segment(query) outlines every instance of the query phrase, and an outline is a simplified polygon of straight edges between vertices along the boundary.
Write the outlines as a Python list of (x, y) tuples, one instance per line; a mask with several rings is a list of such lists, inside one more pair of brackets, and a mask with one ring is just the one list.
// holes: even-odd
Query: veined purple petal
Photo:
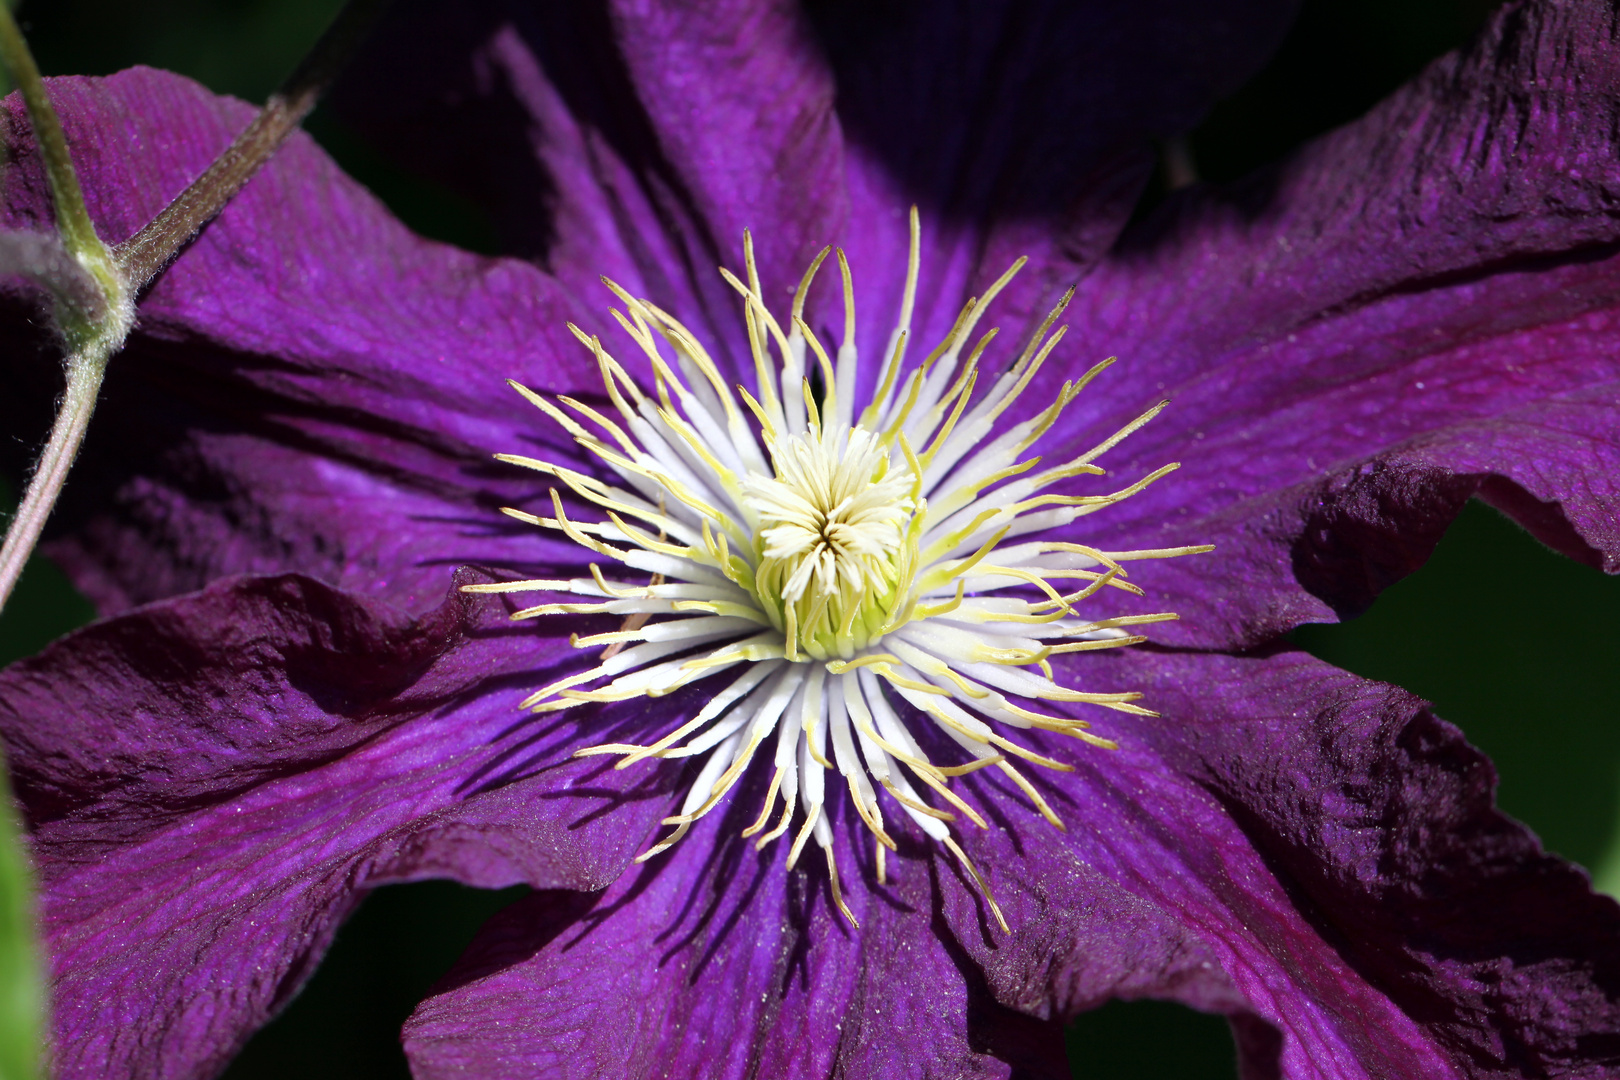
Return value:
[(827, 899), (825, 873), (783, 873), (784, 843), (761, 855), (736, 835), (752, 815), (740, 801), (732, 811), (709, 818), (665, 858), (633, 871), (597, 898), (538, 893), (497, 918), (406, 1025), (406, 1045), (415, 1076), (429, 1078), (460, 1076), (588, 1078), (658, 1076), (823, 1078), (828, 1077), (1006, 1077), (1008, 1056), (1050, 1075), (1062, 1067), (1061, 1029), (1002, 1009), (989, 999), (952, 941), (937, 934), (927, 860), (904, 860), (904, 876), (882, 898), (862, 897), (859, 930), (844, 923)]
[[(542, 894), (503, 913), (406, 1028), (417, 1075), (896, 1076), (1004, 1075), (1009, 1060), (1037, 1075), (1063, 1075), (1061, 1061), (1041, 1058), (1060, 1021), (1115, 996), (1170, 998), (1233, 1018), (1248, 1075), (1289, 1077), (1597, 1075), (1620, 1049), (1606, 1041), (1620, 1013), (1612, 988), (1620, 958), (1620, 909), (1490, 806), (1494, 775), (1482, 757), (1409, 694), (1347, 675), (1298, 652), (1245, 659), (1199, 654), (1134, 653), (1083, 666), (1090, 682), (1141, 686), (1164, 717), (1098, 724), (1124, 744), (1117, 753), (1045, 744), (1077, 771), (1036, 778), (1069, 827), (1056, 832), (992, 769), (963, 782), (992, 828), (966, 831), (965, 846), (987, 875), (1014, 931), (1002, 936), (969, 878), (946, 854), (905, 843), (885, 888), (873, 884), (869, 838), (846, 820), (838, 830), (841, 877), (860, 928), (838, 922), (819, 866), (784, 874), (780, 846), (760, 856), (736, 834), (754, 815), (760, 782), (661, 858), (591, 899)], [(1011, 1040), (982, 1035), (976, 1024), (1032, 1016)]]
[[(1614, 118), (1620, 67), (1605, 5), (1541, 3), (1505, 8), (1469, 49), (1444, 59), (1361, 121), (1319, 140), (1276, 168), (1231, 189), (1190, 191), (1131, 236), (1083, 284), (1072, 313), (1071, 351), (1123, 359), (1077, 403), (1076, 442), (1095, 439), (1162, 396), (1174, 405), (1107, 462), (1130, 480), (1171, 459), (1185, 468), (1153, 489), (1095, 518), (1094, 543), (1214, 542), (1213, 555), (1155, 568), (1153, 589), (1183, 616), (1166, 640), (1244, 644), (1262, 641), (1297, 624), (1361, 611), (1381, 588), (1419, 566), (1464, 500), (1478, 491), (1562, 552), (1613, 572), (1620, 568), (1620, 321), (1620, 229), (1611, 209), (1620, 185)], [(1069, 373), (1060, 366), (1046, 375), (1046, 392)]]
[[(1207, 4), (1162, 0), (1141, 4), (1037, 2), (1003, 5), (912, 5), (899, 10), (860, 3), (829, 4), (816, 16), (839, 87), (839, 116), (845, 135), (851, 221), (847, 236), (838, 237), (866, 282), (869, 314), (860, 344), (870, 354), (884, 350), (900, 300), (908, 244), (905, 208), (915, 202), (923, 211), (924, 257), (915, 342), (925, 351), (945, 336), (969, 296), (979, 296), (1020, 256), (1031, 263), (991, 310), (983, 327), (1000, 326), (1020, 346), (1067, 287), (1084, 277), (1114, 243), (1147, 179), (1156, 140), (1194, 127), (1208, 107), (1254, 73), (1280, 42), (1298, 6), (1286, 0)], [(1068, 351), (1058, 366), (1076, 375), (1100, 358)], [(823, 313), (829, 328), (838, 326), (836, 314)]]
[(1620, 1050), (1610, 1039), (1620, 1008), (1614, 989), (1620, 908), (1592, 892), (1586, 875), (1542, 851), (1531, 834), (1493, 809), (1494, 771), (1457, 733), (1406, 692), (1347, 675), (1298, 652), (1253, 658), (1134, 652), (1083, 667), (1090, 684), (1138, 686), (1164, 717), (1096, 725), (1123, 744), (1118, 753), (1058, 753), (1078, 769), (1043, 785), (1070, 828), (968, 834), (967, 849), (1001, 876), (997, 894), (1015, 928), (1011, 940), (988, 942), (977, 897), (961, 888), (945, 894), (949, 921), (1003, 1003), (1041, 1015), (1066, 1015), (1116, 995), (1191, 998), (1171, 977), (1151, 986), (1137, 962), (1155, 917), (1197, 939), (1251, 1012), (1281, 1033), (1277, 1061), (1250, 1060), (1255, 1075), (1314, 1076), (1445, 1076), (1598, 1075)]
[(31, 822), (53, 978), (56, 1058), (61, 1077), (199, 1077), (213, 1075), (307, 978), (340, 923), (371, 887), (393, 881), (446, 876), (487, 888), (526, 882), (542, 888), (599, 889), (615, 879), (669, 804), (673, 774), (620, 773), (568, 757), (584, 733), (575, 723), (538, 723), (514, 711), (515, 698), (571, 649), (506, 623), (499, 605), (455, 595), (421, 620), (291, 575), (227, 580), (192, 596), (154, 604), (79, 632), (0, 675), (0, 719), (19, 794)]

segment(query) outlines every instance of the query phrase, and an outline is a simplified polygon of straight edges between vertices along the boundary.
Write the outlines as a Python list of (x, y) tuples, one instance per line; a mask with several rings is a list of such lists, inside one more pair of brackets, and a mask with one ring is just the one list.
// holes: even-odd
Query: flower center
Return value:
[[(745, 831), (762, 848), (795, 828), (785, 865), (791, 870), (812, 838), (825, 854), (834, 904), (854, 923), (840, 887), (832, 819), (848, 806), (875, 839), (875, 875), (881, 884), (895, 839), (885, 809), (953, 854), (978, 884), (998, 922), (991, 886), (952, 838), (953, 823), (987, 824), (952, 782), (983, 768), (996, 768), (1054, 825), (1059, 817), (1011, 759), (1057, 770), (1070, 767), (1008, 735), (1039, 729), (1112, 749), (1075, 707), (1150, 716), (1131, 691), (1078, 691), (1057, 683), (1051, 657), (1139, 643), (1126, 628), (1175, 618), (1170, 612), (1083, 617), (1076, 607), (1104, 592), (1142, 595), (1127, 579), (1126, 562), (1191, 554), (1207, 547), (1104, 552), (1051, 534), (1142, 489), (1178, 466), (1169, 464), (1116, 491), (1090, 494), (1056, 493), (1053, 486), (1103, 472), (1094, 461), (1158, 413), (1161, 402), (1082, 455), (1039, 471), (1028, 452), (1108, 360), (1058, 388), (1050, 405), (1014, 423), (1001, 424), (1063, 336), (1064, 297), (1015, 358), (998, 372), (979, 366), (997, 331), (972, 339), (981, 314), (1024, 265), (1022, 259), (962, 311), (948, 335), (918, 366), (905, 363), (921, 255), (915, 209), (903, 299), (869, 399), (857, 414), (854, 284), (844, 254), (837, 254), (844, 304), (843, 341), (830, 356), (803, 319), (806, 295), (829, 249), (817, 256), (797, 289), (786, 330), (766, 308), (748, 234), (743, 235), (747, 282), (721, 271), (742, 297), (757, 396), (731, 385), (691, 331), (656, 306), (608, 283), (625, 308), (612, 313), (645, 357), (656, 391), (649, 395), (594, 337), (570, 327), (596, 358), (615, 419), (580, 401), (514, 387), (575, 439), (597, 465), (575, 467), (504, 453), (496, 457), (546, 474), (604, 519), (571, 518), (557, 487), (550, 490), (550, 516), (508, 508), (511, 517), (559, 531), (618, 571), (590, 562), (588, 576), (466, 585), (471, 592), (544, 592), (574, 597), (517, 610), (515, 619), (552, 615), (613, 617), (620, 628), (571, 638), (578, 649), (601, 649), (597, 663), (531, 693), (521, 706), (538, 713), (667, 694), (701, 680), (720, 680), (671, 731), (649, 745), (603, 744), (576, 753), (621, 755), (620, 769), (650, 758), (700, 757), (704, 761), (667, 835), (640, 858), (665, 850), (719, 804), (759, 754), (771, 759), (771, 780), (757, 820)], [(814, 393), (805, 369), (812, 354), (824, 394)]]
[(915, 479), (904, 462), (892, 468), (889, 454), (877, 435), (860, 427), (824, 430), (818, 422), (807, 433), (772, 440), (768, 448), (775, 478), (753, 476), (743, 479), (743, 503), (760, 521), (754, 533), (755, 568), (753, 592), (773, 625), (784, 633), (787, 654), (801, 650), (818, 660), (853, 658), (857, 652), (879, 642), (900, 601)]

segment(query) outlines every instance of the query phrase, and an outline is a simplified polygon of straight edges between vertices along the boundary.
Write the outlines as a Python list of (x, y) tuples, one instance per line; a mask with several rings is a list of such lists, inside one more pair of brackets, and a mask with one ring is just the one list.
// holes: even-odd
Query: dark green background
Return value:
[[(1367, 615), (1345, 626), (1305, 626), (1294, 637), (1302, 647), (1349, 670), (1398, 683), (1426, 697), (1493, 757), (1501, 773), (1500, 804), (1535, 829), (1550, 848), (1588, 866), (1609, 891), (1620, 889), (1616, 831), (1620, 802), (1620, 581), (1558, 558), (1483, 505), (1470, 504), (1425, 568), (1387, 592)], [(345, 928), (315, 978), (285, 1014), (256, 1037), (227, 1076), (361, 1080), (408, 1075), (396, 1038), (400, 1024), (431, 983), (448, 968), (484, 918), (522, 892), (489, 893), (436, 882), (379, 890)], [(1216, 111), (1190, 140), (1201, 174), (1214, 181), (1235, 178), (1314, 135), (1353, 118), (1436, 56), (1468, 39), (1494, 5), (1477, 0), (1307, 0), (1300, 20), (1271, 66)], [(45, 73), (106, 73), (141, 62), (186, 73), (221, 91), (260, 101), (317, 35), (337, 5), (331, 0), (169, 0), (136, 4), (123, 0), (32, 0), (19, 11)], [(1236, 1076), (1224, 1021), (1160, 1002), (1115, 1003), (1079, 1019), (1068, 1031), (1074, 1075), (1092, 1080), (1225, 1080)], [(483, 248), (489, 229), (472, 207), (388, 168), (321, 113), (309, 125), (340, 161), (422, 233)], [(0, 664), (24, 655), (94, 615), (51, 566), (37, 559), (0, 622)]]

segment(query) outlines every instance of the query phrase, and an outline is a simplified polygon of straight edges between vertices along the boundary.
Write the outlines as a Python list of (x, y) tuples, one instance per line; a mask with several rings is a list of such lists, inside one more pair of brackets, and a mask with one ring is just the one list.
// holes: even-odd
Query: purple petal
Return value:
[(672, 776), (626, 775), (568, 759), (583, 730), (575, 723), (535, 724), (514, 711), (515, 699), (557, 659), (559, 642), (509, 628), (498, 605), (471, 602), (458, 593), (420, 621), (291, 575), (230, 581), (87, 628), (0, 675), (0, 727), (32, 827), (51, 956), (58, 1068), (62, 1077), (187, 1077), (212, 1075), (302, 985), (342, 920), (373, 885), (434, 876), (492, 888), (523, 882), (544, 888), (597, 889), (614, 880), (667, 806)]
[[(832, 6), (817, 18), (839, 85), (839, 116), (845, 132), (851, 223), (843, 243), (862, 283), (866, 317), (861, 344), (867, 355), (883, 353), (900, 303), (908, 239), (904, 209), (919, 203), (923, 212), (924, 259), (915, 338), (925, 352), (946, 335), (969, 296), (979, 296), (1020, 256), (1031, 263), (992, 310), (985, 324), (1005, 328), (1004, 350), (1023, 343), (1066, 288), (1085, 276), (1114, 243), (1145, 184), (1152, 157), (1147, 140), (1183, 133), (1261, 66), (1281, 40), (1298, 5), (1287, 0), (1243, 0), (1213, 4), (1158, 0), (1142, 4), (1037, 2), (1006, 5), (917, 5), (903, 16), (860, 2)], [(1062, 367), (1075, 375), (1097, 359), (1071, 350)]]
[(847, 208), (843, 177), (846, 138), (859, 156), (895, 179), (861, 178), (853, 186), (904, 189), (878, 211), (886, 221), (913, 200), (961, 219), (1059, 217), (1074, 207), (1078, 181), (1123, 148), (1191, 127), (1212, 102), (1235, 88), (1277, 45), (1297, 6), (1289, 0), (1234, 0), (1212, 5), (1163, 0), (1131, 6), (1028, 2), (989, 8), (962, 5), (875, 9), (857, 4), (725, 3), (695, 15), (683, 5), (634, 0), (561, 9), (515, 0), (486, 0), (454, 11), (424, 3), (398, 5), (336, 94), (341, 114), (408, 163), (456, 186), (496, 210), (511, 248), (560, 267), (584, 254), (586, 271), (603, 256), (575, 239), (646, 224), (639, 211), (627, 217), (625, 202), (644, 195), (666, 214), (698, 212), (709, 250), (738, 256), (737, 235), (744, 225), (802, 233), (803, 250), (782, 244), (761, 254), (793, 284), (810, 252), (830, 241)]
[(1249, 1060), (1255, 1075), (1316, 1076), (1448, 1076), (1599, 1075), (1620, 1050), (1612, 1035), (1620, 1021), (1620, 907), (1592, 891), (1585, 873), (1543, 852), (1533, 836), (1491, 806), (1495, 775), (1486, 759), (1408, 693), (1343, 673), (1300, 653), (1250, 658), (1138, 651), (1070, 669), (1094, 688), (1140, 688), (1164, 718), (1096, 725), (1123, 745), (1117, 753), (1051, 750), (1078, 770), (1045, 785), (1070, 827), (1066, 834), (1027, 825), (1028, 811), (1008, 810), (1017, 832), (970, 832), (968, 850), (986, 864), (1015, 934), (993, 943), (984, 935), (982, 904), (966, 889), (945, 890), (946, 917), (1002, 1004), (1041, 1015), (1069, 1015), (1114, 995), (1176, 997), (1202, 1004), (1179, 984), (1182, 954), (1152, 944), (1167, 924), (1198, 941), (1251, 1012), (1282, 1034), (1276, 1061)]
[(1008, 1057), (1047, 1076), (1064, 1074), (1061, 1027), (1020, 1016), (990, 1001), (953, 942), (939, 937), (930, 915), (936, 907), (927, 860), (909, 859), (895, 887), (860, 909), (861, 929), (850, 928), (829, 905), (825, 874), (784, 873), (785, 840), (761, 856), (736, 835), (752, 815), (760, 790), (703, 821), (670, 855), (630, 873), (598, 897), (538, 892), (499, 915), (406, 1026), (406, 1050), (416, 1077), (614, 1077), (659, 1075), (705, 1077), (1006, 1077)]
[[(1166, 640), (1246, 645), (1299, 624), (1362, 611), (1381, 588), (1420, 565), (1463, 501), (1476, 492), (1513, 515), (1559, 551), (1614, 572), (1620, 569), (1620, 266), (1612, 250), (1620, 231), (1611, 207), (1620, 183), (1613, 108), (1620, 70), (1605, 4), (1531, 4), (1505, 8), (1470, 50), (1444, 59), (1361, 121), (1312, 144), (1279, 168), (1230, 190), (1200, 190), (1172, 203), (1085, 281), (1072, 313), (1071, 355), (1123, 357), (1082, 399), (1072, 436), (1090, 442), (1161, 397), (1173, 398), (1172, 409), (1105, 461), (1128, 480), (1175, 459), (1183, 471), (1091, 521), (1093, 543), (1214, 542), (1215, 554), (1155, 567), (1149, 586), (1184, 617)], [(1068, 374), (1062, 364), (1034, 391), (1038, 403)]]
[[(964, 839), (1015, 929), (1002, 936), (968, 876), (945, 855), (905, 842), (887, 888), (873, 885), (869, 837), (845, 819), (838, 830), (841, 875), (859, 930), (834, 918), (826, 876), (813, 855), (799, 872), (784, 872), (780, 847), (760, 857), (736, 835), (757, 811), (758, 781), (663, 859), (623, 878), (598, 899), (539, 895), (501, 915), (406, 1028), (418, 1076), (487, 1075), (921, 1076), (1000, 1075), (1010, 1061), (1041, 1075), (1063, 1074), (1052, 1060), (1016, 1061), (1016, 1050), (1048, 1046), (1056, 1022), (1117, 996), (1168, 998), (1231, 1016), (1249, 1074), (1297, 1077), (1596, 1075), (1617, 1051), (1620, 908), (1490, 805), (1495, 776), (1481, 756), (1409, 694), (1337, 671), (1299, 652), (1259, 658), (1141, 652), (1071, 666), (1091, 689), (1141, 688), (1165, 717), (1097, 724), (1124, 745), (1117, 753), (1038, 742), (1077, 771), (1036, 778), (1069, 827), (1055, 832), (991, 769), (963, 782), (993, 827)], [(1032, 1017), (1013, 1041), (990, 1039), (975, 1025), (1021, 1013)]]

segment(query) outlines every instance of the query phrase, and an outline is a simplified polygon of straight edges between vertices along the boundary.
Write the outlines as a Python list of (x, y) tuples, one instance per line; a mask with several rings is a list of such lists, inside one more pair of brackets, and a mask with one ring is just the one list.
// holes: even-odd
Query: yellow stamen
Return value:
[(947, 847), (974, 879), (1003, 932), (1010, 933), (1010, 929), (993, 895), (987, 882), (961, 848), (948, 836), (942, 843)]
[[(997, 435), (995, 428), (1065, 341), (1069, 289), (1009, 364), (989, 357), (999, 333), (979, 323), (1026, 262), (1020, 258), (983, 293), (960, 304), (950, 329), (919, 362), (907, 360), (920, 293), (921, 220), (913, 207), (898, 311), (877, 357), (858, 357), (855, 279), (843, 249), (824, 246), (801, 275), (784, 319), (769, 310), (751, 233), (744, 232), (742, 273), (720, 272), (738, 296), (755, 385), (735, 387), (693, 332), (657, 304), (603, 279), (619, 305), (610, 314), (643, 359), (641, 383), (594, 336), (568, 324), (594, 361), (609, 405), (511, 384), (593, 464), (501, 453), (499, 461), (552, 478), (550, 516), (507, 508), (508, 517), (559, 533), (584, 551), (623, 564), (613, 581), (592, 561), (587, 576), (463, 585), (466, 593), (559, 593), (511, 612), (519, 621), (554, 615), (607, 621), (569, 634), (576, 648), (603, 648), (595, 665), (557, 679), (526, 697), (520, 707), (545, 714), (595, 704), (660, 699), (736, 666), (740, 672), (655, 742), (586, 745), (575, 756), (617, 755), (616, 767), (706, 754), (702, 783), (663, 824), (674, 827), (637, 857), (640, 862), (667, 850), (735, 791), (767, 737), (776, 734), (774, 771), (757, 816), (741, 833), (759, 849), (794, 830), (785, 865), (794, 868), (814, 835), (825, 854), (832, 905), (855, 926), (823, 815), (838, 783), (874, 842), (876, 879), (883, 884), (901, 835), (875, 791), (886, 790), (899, 806), (897, 822), (937, 839), (971, 878), (1003, 931), (1007, 924), (986, 880), (950, 832), (986, 819), (949, 785), (954, 778), (995, 766), (1054, 827), (1064, 827), (1049, 802), (1011, 759), (1062, 772), (1074, 766), (1014, 742), (1008, 730), (1048, 730), (1103, 749), (1117, 746), (1078, 717), (1049, 715), (1029, 706), (1061, 701), (1125, 716), (1153, 716), (1134, 692), (1072, 690), (1055, 681), (1052, 657), (1133, 646), (1145, 639), (1124, 629), (1174, 619), (1174, 614), (1078, 613), (1093, 597), (1142, 595), (1122, 564), (1209, 551), (1208, 544), (1112, 551), (1037, 535), (1133, 496), (1177, 467), (1171, 464), (1108, 494), (1072, 493), (1067, 482), (1103, 473), (1095, 461), (1160, 413), (1161, 401), (1082, 454), (1048, 467), (1030, 450), (1113, 359), (1095, 364)], [(818, 270), (835, 250), (844, 310), (836, 352), (820, 341), (806, 312)], [(962, 751), (946, 761), (930, 760), (916, 725), (944, 734)], [(876, 360), (876, 386), (867, 402), (856, 402), (857, 373)]]

